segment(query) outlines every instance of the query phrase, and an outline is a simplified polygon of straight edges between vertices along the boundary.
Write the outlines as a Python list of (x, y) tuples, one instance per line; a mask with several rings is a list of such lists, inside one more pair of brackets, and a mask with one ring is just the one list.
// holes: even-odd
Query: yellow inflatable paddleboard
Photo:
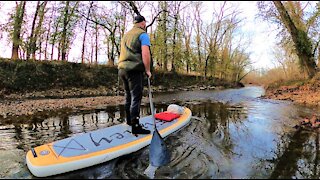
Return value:
[[(72, 171), (88, 167), (105, 162), (123, 155), (137, 151), (149, 145), (151, 141), (154, 128), (154, 121), (152, 115), (140, 118), (140, 124), (146, 129), (150, 130), (152, 134), (144, 135), (138, 135), (137, 137), (131, 133), (131, 127), (125, 123), (81, 134), (32, 148), (27, 152), (26, 157), (27, 166), (32, 174), (37, 177), (43, 177), (55, 175)], [(183, 113), (177, 118), (171, 121), (156, 120), (156, 127), (160, 134), (163, 138), (185, 126), (190, 121), (192, 114), (190, 109), (183, 107)]]

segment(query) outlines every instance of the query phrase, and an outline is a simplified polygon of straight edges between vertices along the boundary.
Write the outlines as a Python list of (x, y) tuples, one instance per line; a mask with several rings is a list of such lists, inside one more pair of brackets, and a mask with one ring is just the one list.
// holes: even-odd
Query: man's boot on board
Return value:
[(131, 120), (132, 124), (132, 134), (150, 134), (151, 132), (149, 130), (143, 129), (141, 125), (139, 123), (139, 118), (135, 118)]

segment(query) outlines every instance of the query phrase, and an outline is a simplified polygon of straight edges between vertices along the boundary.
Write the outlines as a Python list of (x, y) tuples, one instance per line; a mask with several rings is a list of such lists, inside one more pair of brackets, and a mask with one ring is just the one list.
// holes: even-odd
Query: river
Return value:
[[(206, 178), (213, 179), (238, 179), (281, 178), (306, 179), (319, 178), (320, 171), (319, 160), (319, 130), (306, 130), (294, 127), (303, 117), (309, 117), (315, 113), (319, 115), (320, 109), (315, 107), (306, 107), (286, 101), (273, 100), (260, 98), (264, 93), (263, 87), (249, 86), (240, 89), (169, 92), (153, 94), (154, 102), (157, 112), (164, 111), (169, 104), (176, 104), (190, 108), (192, 112), (192, 117), (190, 123), (180, 130), (168, 136), (164, 141), (172, 155), (170, 164), (156, 169), (154, 177), (158, 179), (202, 179)], [(25, 162), (25, 154), (32, 147), (40, 145), (82, 133), (122, 123), (124, 118), (124, 107), (120, 106), (109, 106), (103, 109), (97, 109), (90, 112), (66, 115), (60, 112), (51, 117), (43, 119), (40, 118), (28, 123), (7, 122), (0, 125), (0, 178), (7, 178), (30, 179), (36, 178), (29, 171)], [(63, 178), (70, 179), (128, 179), (149, 178), (144, 172), (148, 166), (149, 149), (147, 147), (138, 151), (95, 166), (51, 177), (57, 179)], [(150, 115), (149, 104), (141, 104), (141, 115)]]

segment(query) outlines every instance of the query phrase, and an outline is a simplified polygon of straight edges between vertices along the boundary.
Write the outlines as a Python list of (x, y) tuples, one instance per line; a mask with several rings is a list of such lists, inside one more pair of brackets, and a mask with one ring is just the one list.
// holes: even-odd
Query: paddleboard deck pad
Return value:
[[(137, 151), (149, 145), (151, 141), (154, 128), (154, 121), (152, 115), (140, 118), (140, 124), (146, 129), (150, 130), (152, 132), (147, 135), (140, 135), (136, 136), (131, 133), (131, 126), (124, 123), (101, 129), (77, 135), (50, 143), (35, 147), (27, 152), (26, 157), (27, 166), (32, 174), (37, 177), (45, 177), (60, 174), (84, 168), (105, 162), (123, 155)], [(156, 120), (156, 126), (158, 131), (163, 138), (185, 126), (190, 121), (192, 113), (187, 107), (183, 107), (184, 111), (180, 116), (180, 117), (169, 122), (167, 121)]]

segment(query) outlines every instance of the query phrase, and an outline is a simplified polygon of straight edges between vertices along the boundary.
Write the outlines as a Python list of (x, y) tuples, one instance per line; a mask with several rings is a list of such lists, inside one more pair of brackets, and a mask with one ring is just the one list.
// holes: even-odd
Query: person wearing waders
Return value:
[(126, 121), (128, 125), (132, 126), (132, 134), (150, 134), (150, 131), (145, 129), (140, 125), (139, 121), (141, 100), (142, 100), (143, 86), (143, 81), (145, 73), (151, 79), (150, 64), (150, 50), (149, 48), (151, 44), (148, 34), (146, 32), (146, 21), (144, 17), (138, 14), (134, 19), (134, 24), (133, 28), (124, 34), (121, 41), (121, 46), (120, 55), (118, 63), (118, 70), (119, 75), (122, 80), (125, 91), (125, 107)]

